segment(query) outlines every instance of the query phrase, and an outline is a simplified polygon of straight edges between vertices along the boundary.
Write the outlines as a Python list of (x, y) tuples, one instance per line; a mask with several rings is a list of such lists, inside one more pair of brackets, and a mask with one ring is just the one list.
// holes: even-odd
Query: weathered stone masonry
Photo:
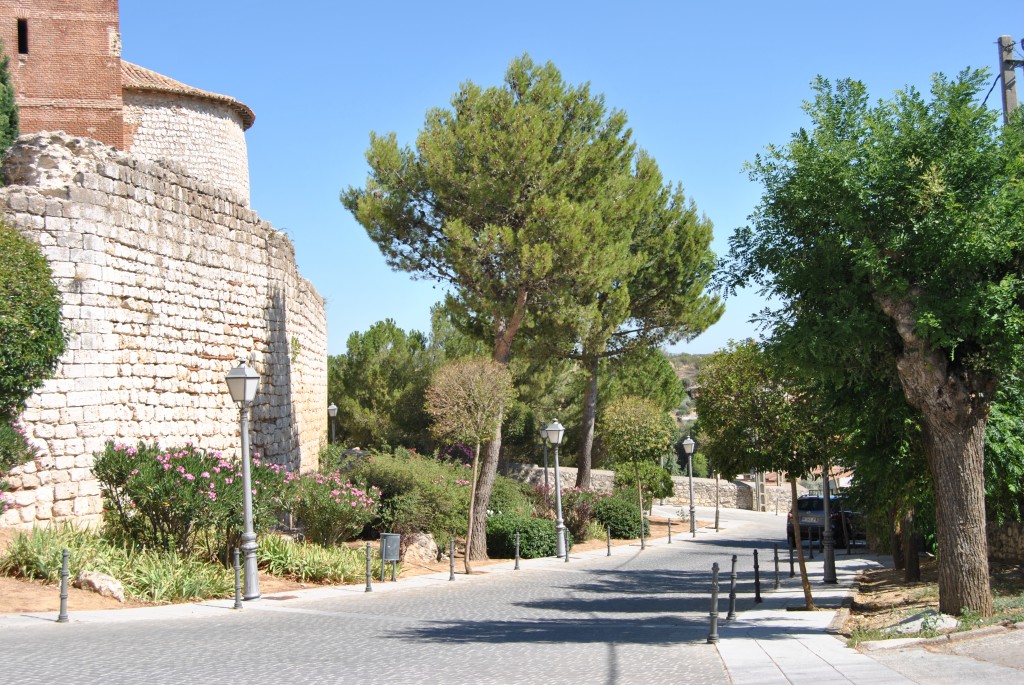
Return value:
[(0, 189), (0, 207), (15, 226), (42, 245), (64, 299), (64, 317), (72, 336), (55, 377), (32, 397), (22, 419), (29, 439), (43, 449), (44, 457), (14, 470), (9, 478), (18, 507), (0, 516), (0, 525), (26, 525), (56, 519), (95, 520), (103, 507), (91, 468), (93, 456), (109, 438), (123, 442), (156, 441), (169, 446), (190, 441), (204, 448), (238, 454), (238, 411), (227, 393), (223, 378), (239, 357), (250, 358), (262, 377), (252, 416), (252, 447), (271, 461), (296, 469), (312, 468), (326, 428), (326, 319), (322, 297), (298, 273), (291, 241), (250, 210), (236, 192), (218, 189), (190, 177), (180, 164), (139, 159), (93, 140), (43, 132), (21, 138), (4, 159), (5, 188)]

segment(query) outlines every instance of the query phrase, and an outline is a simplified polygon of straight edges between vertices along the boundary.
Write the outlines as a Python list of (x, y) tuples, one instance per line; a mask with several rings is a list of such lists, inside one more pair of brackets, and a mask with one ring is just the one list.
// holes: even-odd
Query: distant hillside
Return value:
[(711, 355), (705, 354), (693, 354), (685, 353), (669, 354), (666, 355), (673, 367), (677, 375), (687, 388), (694, 383), (701, 364), (704, 359)]

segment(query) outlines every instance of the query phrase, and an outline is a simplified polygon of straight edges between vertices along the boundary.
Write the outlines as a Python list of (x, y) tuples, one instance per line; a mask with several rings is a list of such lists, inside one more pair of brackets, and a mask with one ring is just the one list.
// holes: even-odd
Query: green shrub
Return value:
[[(345, 546), (323, 547), (319, 545), (293, 542), (276, 535), (269, 535), (260, 539), (258, 557), (260, 566), (272, 575), (292, 578), (302, 582), (337, 583), (352, 583), (365, 579), (365, 552), (358, 550), (352, 550)], [(372, 560), (372, 567), (379, 576), (380, 563), (380, 559)]]
[[(603, 527), (611, 527), (612, 536), (619, 539), (630, 539), (640, 537), (640, 525), (641, 516), (638, 503), (624, 494), (619, 494), (603, 498), (596, 502), (594, 509), (594, 515)], [(645, 519), (644, 524), (644, 533), (646, 534), (650, 531)]]
[(465, 535), (468, 521), (469, 490), (471, 470), (463, 465), (422, 456), (407, 450), (397, 450), (394, 454), (374, 453), (359, 463), (350, 474), (353, 479), (379, 488), (381, 495), (379, 530), (407, 535), (417, 532), (430, 532), (440, 544), (448, 539), (449, 534)]
[(534, 504), (529, 492), (530, 487), (523, 483), (497, 474), (494, 483), (488, 509), (495, 514), (514, 514), (522, 516), (530, 516), (534, 511)]
[[(141, 442), (135, 447), (107, 442), (105, 452), (97, 455), (93, 470), (100, 483), (105, 502), (104, 517), (105, 532), (129, 545), (166, 550), (175, 550), (186, 557), (202, 544), (208, 554), (226, 559), (227, 550), (239, 545), (243, 522), (243, 494), (241, 465), (216, 453), (204, 452), (191, 445), (167, 449)], [(279, 466), (261, 463), (256, 453), (251, 462), (252, 504), (254, 527), (258, 535), (276, 523), (276, 516), (284, 507), (284, 474)]]
[(11, 469), (34, 459), (39, 455), (38, 450), (26, 441), (22, 428), (17, 422), (11, 423), (0, 419), (0, 514), (14, 506), (5, 494), (9, 487), (4, 477)]
[[(513, 558), (515, 553), (515, 533), (520, 532), (520, 557), (526, 559), (553, 556), (557, 553), (555, 522), (549, 519), (532, 518), (513, 514), (503, 514), (488, 517), (486, 534), (488, 555), (497, 558)], [(570, 533), (569, 544), (571, 549), (573, 538)]]
[(347, 481), (343, 481), (338, 471), (330, 473), (286, 474), (285, 481), (289, 486), (288, 500), (292, 511), (303, 525), (307, 539), (321, 545), (333, 545), (341, 541), (353, 538), (378, 516), (380, 492), (376, 487), (356, 486)]

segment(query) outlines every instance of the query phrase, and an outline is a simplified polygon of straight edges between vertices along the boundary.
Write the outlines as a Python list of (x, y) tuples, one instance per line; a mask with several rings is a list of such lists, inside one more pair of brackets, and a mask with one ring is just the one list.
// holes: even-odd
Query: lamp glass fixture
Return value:
[(689, 435), (683, 442), (683, 446), (684, 452), (688, 455), (693, 455), (696, 443)]
[(329, 417), (334, 418), (337, 414), (338, 408), (333, 402), (327, 407)]
[(240, 360), (239, 365), (231, 369), (226, 376), (225, 380), (232, 398), (236, 403), (247, 402), (252, 402), (255, 397), (259, 381), (259, 375), (257, 371), (248, 365), (244, 360)]
[(549, 442), (554, 445), (558, 445), (561, 443), (565, 429), (556, 418), (552, 423), (547, 426), (544, 431)]

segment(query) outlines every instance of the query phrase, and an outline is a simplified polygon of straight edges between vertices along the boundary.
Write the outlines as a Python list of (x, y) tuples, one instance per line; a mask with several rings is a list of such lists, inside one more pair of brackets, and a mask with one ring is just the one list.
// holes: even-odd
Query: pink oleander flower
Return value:
[(204, 471), (199, 475), (203, 478), (208, 479), (211, 477), (209, 472)]
[(185, 479), (191, 481), (195, 480), (195, 476), (191, 473), (187, 473), (183, 475)]

